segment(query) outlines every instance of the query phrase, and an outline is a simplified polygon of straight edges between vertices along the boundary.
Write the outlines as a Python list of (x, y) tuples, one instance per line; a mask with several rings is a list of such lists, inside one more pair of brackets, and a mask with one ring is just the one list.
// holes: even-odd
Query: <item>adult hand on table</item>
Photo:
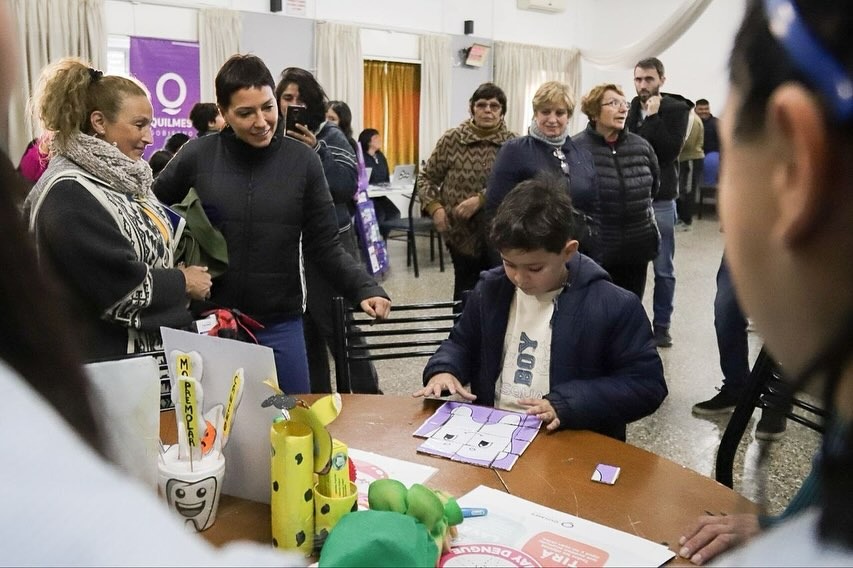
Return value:
[(451, 392), (449, 394), (458, 394), (463, 398), (469, 401), (474, 401), (477, 397), (464, 387), (453, 374), (446, 373), (439, 373), (431, 377), (429, 381), (425, 387), (411, 394), (414, 397), (423, 397), (428, 396), (441, 397), (444, 390)]
[(756, 514), (735, 514), (733, 515), (704, 515), (699, 517), (679, 540), (679, 544), (682, 548), (678, 552), (679, 556), (688, 559), (694, 564), (701, 565), (709, 561), (725, 551), (742, 544), (761, 531)]
[(376, 296), (378, 297), (371, 297), (361, 301), (360, 306), (363, 311), (369, 316), (379, 319), (383, 319), (387, 317), (391, 309), (391, 301), (387, 298)]

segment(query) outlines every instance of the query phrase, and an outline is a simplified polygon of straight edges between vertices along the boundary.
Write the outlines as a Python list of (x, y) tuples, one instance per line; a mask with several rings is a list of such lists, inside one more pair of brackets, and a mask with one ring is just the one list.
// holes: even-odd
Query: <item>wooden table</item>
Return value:
[[(330, 433), (352, 447), (435, 467), (439, 470), (426, 484), (460, 496), (480, 485), (502, 490), (527, 500), (664, 544), (674, 550), (685, 527), (699, 515), (707, 511), (717, 514), (758, 511), (757, 505), (715, 481), (666, 459), (625, 443), (587, 431), (562, 431), (547, 435), (543, 429), (510, 472), (477, 467), (417, 453), (416, 449), (422, 440), (411, 435), (440, 405), (440, 401), (395, 396), (343, 395), (343, 412), (329, 427)], [(270, 506), (223, 495), (214, 526), (201, 534), (212, 543), (219, 544), (242, 539), (267, 543), (271, 541)], [(621, 476), (613, 486), (591, 482), (590, 477), (599, 462), (621, 467)], [(175, 440), (175, 422), (171, 413), (163, 413), (161, 437), (167, 443)], [(304, 395), (303, 399), (311, 403), (318, 395)], [(675, 563), (688, 563), (676, 557)]]

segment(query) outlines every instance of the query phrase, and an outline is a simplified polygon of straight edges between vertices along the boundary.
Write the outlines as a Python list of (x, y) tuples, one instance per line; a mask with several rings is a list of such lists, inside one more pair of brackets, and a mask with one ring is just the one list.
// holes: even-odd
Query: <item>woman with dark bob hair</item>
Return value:
[[(305, 296), (303, 288), (304, 260), (315, 266), (327, 279), (334, 280), (342, 294), (372, 316), (384, 318), (391, 306), (386, 294), (340, 243), (324, 168), (316, 150), (285, 134), (275, 95), (275, 85), (269, 69), (254, 55), (234, 55), (220, 68), (215, 81), (216, 99), (228, 125), (218, 136), (207, 136), (189, 141), (157, 178), (153, 191), (166, 203), (180, 202), (194, 186), (212, 222), (223, 234), (228, 245), (229, 270), (214, 280), (211, 300), (216, 304), (241, 310), (266, 326), (256, 334), (260, 343), (274, 349), (280, 387), (288, 393), (310, 392), (302, 319)], [(323, 121), (324, 109), (318, 117), (311, 113), (310, 121)]]
[[(818, 504), (799, 513), (754, 540), (744, 548), (720, 559), (724, 565), (853, 565), (853, 341), (853, 164), (853, 43), (853, 4), (846, 2), (775, 0), (751, 0), (736, 38), (730, 61), (730, 91), (720, 130), (724, 156), (720, 181), (720, 216), (725, 229), (726, 255), (739, 300), (765, 341), (765, 347), (780, 364), (793, 390), (815, 385), (830, 416), (815, 469), (818, 477)], [(681, 555), (701, 564), (708, 556), (701, 548), (709, 541), (742, 543), (746, 537), (722, 516), (701, 519), (696, 533), (683, 536)]]

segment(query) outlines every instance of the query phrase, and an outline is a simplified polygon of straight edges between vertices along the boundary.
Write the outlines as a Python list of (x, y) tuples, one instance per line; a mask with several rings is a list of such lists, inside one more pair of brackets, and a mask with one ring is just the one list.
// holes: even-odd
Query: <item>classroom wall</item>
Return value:
[[(467, 100), (476, 85), (491, 78), (491, 68), (467, 69), (458, 64), (457, 51), (475, 41), (490, 44), (496, 40), (555, 47), (606, 50), (625, 46), (645, 37), (680, 4), (682, 0), (650, 0), (642, 3), (625, 0), (571, 0), (564, 12), (556, 14), (518, 10), (514, 0), (372, 0), (368, 3), (348, 0), (304, 0), (304, 10), (300, 15), (287, 14), (287, 0), (284, 13), (270, 14), (268, 0), (148, 0), (144, 3), (128, 0), (106, 0), (106, 26), (108, 33), (190, 40), (197, 39), (197, 6), (239, 9), (243, 14), (243, 46), (264, 59), (275, 73), (288, 64), (313, 69), (313, 22), (319, 19), (370, 27), (374, 49), (395, 53), (410, 52), (413, 35), (420, 33), (443, 33), (452, 35), (454, 57), (447, 63), (452, 66), (451, 121), (454, 125), (465, 118)], [(686, 35), (659, 56), (667, 67), (666, 89), (694, 99), (700, 97), (708, 98), (716, 115), (721, 113), (726, 92), (728, 52), (743, 10), (744, 0), (715, 0)], [(605, 70), (583, 62), (582, 73), (582, 92), (604, 81), (622, 84), (628, 96), (633, 96), (632, 66)], [(475, 35), (463, 36), (463, 20), (474, 20)], [(383, 35), (374, 30), (389, 30)]]

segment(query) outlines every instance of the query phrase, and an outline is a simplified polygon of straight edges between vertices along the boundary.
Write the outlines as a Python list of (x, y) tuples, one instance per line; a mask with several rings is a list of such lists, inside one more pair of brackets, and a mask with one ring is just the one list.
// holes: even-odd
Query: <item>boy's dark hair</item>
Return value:
[(497, 99), (501, 106), (501, 116), (505, 115), (507, 110), (507, 99), (503, 90), (493, 83), (489, 82), (480, 85), (474, 92), (469, 100), (469, 111), (473, 116), (474, 108), (474, 104), (479, 100), (488, 100), (493, 98)]
[(543, 249), (551, 253), (560, 253), (574, 234), (573, 214), (571, 200), (567, 192), (564, 179), (550, 174), (539, 174), (535, 178), (521, 182), (512, 189), (500, 205), (492, 222), (490, 237), (493, 244), (499, 251), (512, 249), (531, 251)]
[(230, 107), (232, 93), (245, 88), (261, 88), (268, 85), (274, 91), (275, 85), (271, 72), (260, 58), (254, 55), (235, 54), (226, 61), (216, 75), (215, 84), (216, 100), (223, 112)]
[(659, 78), (664, 78), (665, 74), (664, 65), (658, 58), (654, 57), (644, 59), (640, 60), (635, 66), (635, 68), (648, 69), (655, 69), (658, 74)]
[(213, 103), (196, 103), (190, 111), (189, 118), (194, 128), (200, 136), (207, 132), (209, 123), (215, 121), (219, 113), (217, 106)]
[(325, 121), (325, 115), (328, 103), (328, 98), (322, 87), (311, 73), (304, 69), (296, 67), (287, 67), (281, 73), (280, 78), (275, 90), (276, 100), (280, 107), (281, 96), (289, 84), (294, 83), (298, 86), (300, 99), (307, 109), (308, 119), (306, 126), (313, 132)]
[(709, 101), (708, 100), (704, 98), (701, 98), (696, 100), (695, 105), (709, 105)]

